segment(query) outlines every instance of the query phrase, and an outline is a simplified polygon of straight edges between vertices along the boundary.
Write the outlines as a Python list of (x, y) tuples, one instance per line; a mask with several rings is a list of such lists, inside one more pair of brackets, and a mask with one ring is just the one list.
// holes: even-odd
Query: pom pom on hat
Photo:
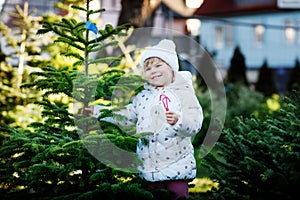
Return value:
[(179, 70), (179, 66), (178, 59), (176, 51), (176, 47), (175, 43), (171, 40), (166, 39), (162, 39), (157, 45), (147, 48), (143, 54), (142, 53), (141, 62), (142, 68), (144, 68), (144, 64), (145, 60), (151, 57), (156, 57), (160, 58), (170, 65), (173, 70), (173, 71), (177, 72)]

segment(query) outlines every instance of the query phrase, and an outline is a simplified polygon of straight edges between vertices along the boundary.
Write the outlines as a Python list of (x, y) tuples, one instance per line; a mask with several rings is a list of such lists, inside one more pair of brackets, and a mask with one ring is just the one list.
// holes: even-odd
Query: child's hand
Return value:
[(166, 111), (166, 119), (169, 124), (172, 125), (176, 124), (178, 120), (178, 117), (176, 113), (172, 111)]
[(86, 114), (90, 116), (93, 115), (94, 110), (94, 106), (90, 106), (92, 107), (84, 107), (82, 110), (82, 114)]

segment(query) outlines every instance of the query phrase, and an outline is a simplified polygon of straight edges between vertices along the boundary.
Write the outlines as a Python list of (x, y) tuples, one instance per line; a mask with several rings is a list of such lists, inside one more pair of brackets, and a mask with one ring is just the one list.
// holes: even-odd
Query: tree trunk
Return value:
[(126, 24), (130, 24), (134, 27), (136, 28), (141, 27), (152, 27), (154, 23), (155, 12), (157, 9), (160, 3), (160, 1), (153, 1), (156, 3), (150, 3), (151, 0), (122, 0), (121, 3), (122, 8), (119, 17), (118, 21), (118, 25)]

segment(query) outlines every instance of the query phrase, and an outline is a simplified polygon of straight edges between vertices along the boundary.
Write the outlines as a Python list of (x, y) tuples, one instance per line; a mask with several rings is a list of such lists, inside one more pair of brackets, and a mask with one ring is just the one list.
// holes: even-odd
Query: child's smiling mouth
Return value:
[(155, 75), (151, 77), (152, 80), (156, 79), (162, 76), (161, 74), (157, 74), (159, 75)]

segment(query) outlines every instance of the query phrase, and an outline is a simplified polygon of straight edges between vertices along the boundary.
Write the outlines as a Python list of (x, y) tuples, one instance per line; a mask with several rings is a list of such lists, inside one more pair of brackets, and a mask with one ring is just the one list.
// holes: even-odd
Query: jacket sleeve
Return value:
[(114, 115), (114, 119), (116, 123), (125, 126), (131, 126), (135, 125), (135, 124), (137, 120), (137, 116), (135, 102), (128, 104), (125, 108), (117, 111), (113, 113)]
[[(106, 117), (102, 119), (102, 120), (116, 124), (122, 125), (125, 126), (130, 126), (135, 125), (136, 119), (137, 121), (136, 106), (135, 107), (136, 102), (134, 98), (133, 103), (128, 104), (125, 108), (113, 112), (113, 117)], [(96, 105), (94, 106), (93, 115), (94, 117), (98, 117), (101, 113), (102, 108), (103, 109), (107, 109), (107, 107), (106, 106)]]
[(194, 92), (194, 88), (191, 88), (181, 93), (181, 111), (179, 115), (179, 119), (174, 128), (178, 130), (178, 135), (184, 137), (193, 136), (197, 134), (200, 130), (202, 126), (203, 118), (203, 113), (202, 108)]

